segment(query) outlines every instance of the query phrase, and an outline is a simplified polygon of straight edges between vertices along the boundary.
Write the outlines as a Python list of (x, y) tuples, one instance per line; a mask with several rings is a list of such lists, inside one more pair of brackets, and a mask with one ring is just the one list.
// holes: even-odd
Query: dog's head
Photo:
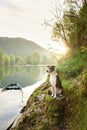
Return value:
[(48, 69), (47, 70), (48, 73), (52, 73), (55, 69), (55, 66), (47, 66)]

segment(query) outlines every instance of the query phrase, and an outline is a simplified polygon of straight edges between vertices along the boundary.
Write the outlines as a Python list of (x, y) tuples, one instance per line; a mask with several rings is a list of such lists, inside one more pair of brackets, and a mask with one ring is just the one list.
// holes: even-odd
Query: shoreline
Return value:
[[(39, 81), (32, 85), (28, 86), (26, 86), (26, 87), (22, 89), (23, 93), (23, 104), (21, 110), (22, 110), (25, 105), (26, 107), (27, 102), (29, 99), (31, 95), (32, 95), (36, 88), (39, 88), (41, 84), (43, 84), (46, 80), (46, 76), (45, 78)], [(19, 113), (13, 121), (8, 127), (6, 130), (10, 130), (10, 129), (15, 127), (17, 123), (17, 121), (21, 118), (22, 114), (20, 110)], [(32, 88), (32, 89), (31, 90), (31, 88)]]
[(27, 86), (21, 90), (23, 90), (23, 101), (26, 105), (27, 101), (32, 94), (35, 90), (37, 88), (46, 81), (46, 76), (45, 78), (39, 81), (32, 85), (28, 86)]
[[(39, 81), (32, 85), (28, 86), (27, 86), (24, 88), (22, 88), (21, 95), (21, 106), (18, 107), (19, 110), (16, 110), (20, 112), (17, 112), (17, 116), (16, 114), (12, 121), (8, 122), (7, 123), (6, 127), (4, 128), (8, 130), (8, 129), (11, 125), (11, 128), (16, 125), (18, 119), (21, 118), (22, 115), (21, 110), (22, 110), (24, 106), (26, 106), (28, 100), (35, 90), (37, 88), (46, 81), (46, 75), (45, 78)], [(1, 96), (5, 95), (5, 94), (8, 96), (10, 97), (10, 95), (7, 95), (8, 93), (9, 94), (9, 92), (9, 91), (3, 92), (1, 92), (2, 89), (0, 87), (0, 94)], [(12, 94), (14, 93), (14, 89), (13, 91), (10, 91)], [(12, 109), (11, 111), (14, 111), (12, 112), (13, 114), (15, 110)], [(15, 92), (19, 93), (16, 91), (15, 91)], [(18, 93), (17, 97), (19, 95)], [(6, 106), (5, 108), (7, 108)], [(15, 96), (14, 97), (15, 99)], [(3, 121), (2, 122), (3, 124)]]

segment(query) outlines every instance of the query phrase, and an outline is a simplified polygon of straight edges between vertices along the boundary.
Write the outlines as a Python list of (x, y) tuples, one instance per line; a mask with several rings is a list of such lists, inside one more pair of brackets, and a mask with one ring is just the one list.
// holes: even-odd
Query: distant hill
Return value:
[(35, 42), (31, 41), (21, 38), (12, 38), (4, 37), (0, 37), (0, 47), (5, 54), (19, 56), (29, 56), (33, 54), (35, 52), (39, 53), (40, 56), (44, 56), (44, 55), (49, 57), (50, 56), (49, 52), (48, 52), (43, 48), (36, 44)]

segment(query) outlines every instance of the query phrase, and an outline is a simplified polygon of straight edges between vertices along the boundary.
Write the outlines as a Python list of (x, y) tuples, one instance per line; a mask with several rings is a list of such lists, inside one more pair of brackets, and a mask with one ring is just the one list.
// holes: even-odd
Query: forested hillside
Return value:
[(56, 58), (55, 60), (54, 57), (46, 50), (35, 43), (31, 41), (26, 40), (22, 38), (12, 38), (0, 37), (0, 65), (14, 65), (23, 64), (21, 65), (30, 64), (47, 64), (51, 63), (51, 64), (56, 62)]
[(49, 56), (50, 55), (46, 50), (35, 43), (31, 41), (21, 38), (14, 38), (0, 37), (0, 47), (5, 54), (19, 56), (29, 56), (35, 52), (37, 52), (40, 56), (47, 55)]

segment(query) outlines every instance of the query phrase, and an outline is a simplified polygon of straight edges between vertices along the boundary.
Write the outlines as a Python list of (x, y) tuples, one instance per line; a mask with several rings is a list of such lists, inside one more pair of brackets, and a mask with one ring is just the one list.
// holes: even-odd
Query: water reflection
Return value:
[(23, 87), (25, 87), (31, 85), (44, 78), (45, 74), (46, 74), (45, 70), (46, 70), (45, 66), (13, 66), (15, 67), (11, 66), (6, 66), (8, 67), (0, 67), (0, 86), (1, 88), (5, 86), (6, 85), (10, 84), (11, 83), (18, 83)]
[[(44, 65), (43, 67), (39, 66), (17, 66), (13, 67), (1, 67), (0, 70), (0, 86), (1, 88), (7, 86), (9, 84), (14, 83), (18, 83), (23, 87), (25, 88), (22, 88), (22, 92), (21, 90), (13, 90), (5, 91), (0, 93), (0, 130), (5, 130), (15, 119), (16, 117), (17, 119), (17, 115), (19, 116), (20, 111), (22, 107), (26, 104), (27, 100), (32, 93), (35, 89), (36, 88), (42, 83), (45, 81), (46, 73), (46, 68)], [(43, 79), (45, 80), (40, 80)]]

